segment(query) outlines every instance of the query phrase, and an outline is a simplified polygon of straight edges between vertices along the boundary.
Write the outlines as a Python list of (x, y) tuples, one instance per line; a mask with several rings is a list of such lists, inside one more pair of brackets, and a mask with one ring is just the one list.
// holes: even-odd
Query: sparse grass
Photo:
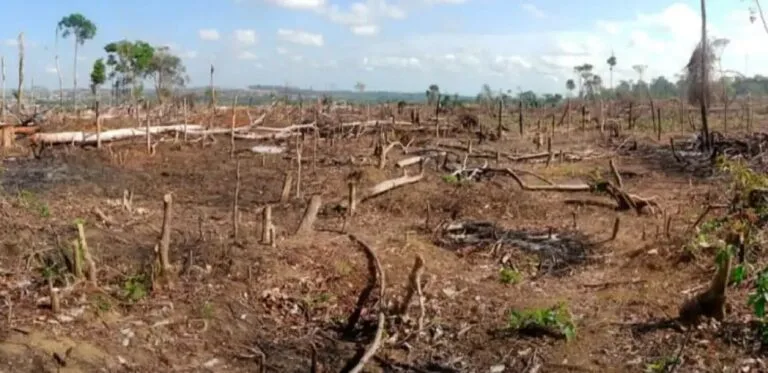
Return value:
[(40, 217), (45, 218), (50, 217), (51, 213), (50, 209), (47, 203), (40, 200), (33, 192), (26, 190), (21, 190), (18, 194), (18, 199), (21, 206), (39, 215)]

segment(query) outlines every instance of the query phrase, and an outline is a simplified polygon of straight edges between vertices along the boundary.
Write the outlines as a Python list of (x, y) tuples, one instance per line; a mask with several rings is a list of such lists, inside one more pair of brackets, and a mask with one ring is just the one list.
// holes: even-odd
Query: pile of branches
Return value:
[(766, 150), (768, 150), (768, 133), (758, 132), (739, 137), (727, 136), (715, 131), (711, 133), (713, 147), (710, 152), (702, 152), (703, 139), (700, 133), (687, 140), (678, 140), (670, 139), (671, 150), (675, 159), (685, 167), (704, 168), (712, 169), (717, 159), (721, 156), (731, 160), (744, 160), (753, 168), (764, 171), (768, 171), (766, 164)]
[(500, 253), (504, 248), (515, 247), (527, 253), (537, 255), (539, 260), (538, 270), (540, 274), (547, 273), (558, 275), (567, 273), (571, 266), (585, 263), (588, 255), (593, 245), (589, 243), (586, 236), (577, 231), (567, 231), (555, 232), (551, 230), (545, 231), (521, 230), (506, 230), (491, 222), (481, 221), (458, 221), (444, 224), (439, 230), (436, 243), (443, 247), (453, 250), (458, 250), (470, 246), (478, 248), (489, 246), (494, 254)]

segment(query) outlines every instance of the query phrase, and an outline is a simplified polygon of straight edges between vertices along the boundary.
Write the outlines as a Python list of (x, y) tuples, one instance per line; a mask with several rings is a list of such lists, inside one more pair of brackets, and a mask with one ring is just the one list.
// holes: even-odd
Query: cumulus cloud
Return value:
[(378, 33), (382, 23), (387, 20), (402, 20), (406, 19), (409, 11), (420, 7), (444, 4), (463, 4), (469, 0), (415, 0), (394, 2), (389, 0), (360, 0), (343, 6), (339, 4), (332, 4), (324, 0), (263, 0), (270, 4), (293, 10), (306, 11), (311, 11), (325, 17), (335, 23), (346, 26), (354, 35), (368, 36)]
[(282, 7), (291, 9), (304, 10), (313, 10), (320, 9), (326, 5), (326, 0), (265, 0), (269, 3)]
[(309, 46), (313, 46), (320, 47), (324, 45), (324, 40), (323, 35), (319, 34), (312, 33), (300, 30), (290, 29), (278, 29), (277, 34), (279, 39), (291, 43)]
[(258, 39), (257, 35), (255, 30), (249, 29), (238, 29), (234, 31), (234, 37), (237, 43), (244, 45), (253, 45), (257, 43)]
[(217, 29), (211, 28), (207, 28), (209, 29), (201, 29), (198, 31), (198, 35), (201, 40), (211, 41), (215, 41), (220, 39), (220, 35)]

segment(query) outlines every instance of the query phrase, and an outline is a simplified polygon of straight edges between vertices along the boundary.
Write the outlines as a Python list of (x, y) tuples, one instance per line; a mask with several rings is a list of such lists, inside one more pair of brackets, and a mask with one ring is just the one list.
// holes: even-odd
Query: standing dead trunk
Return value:
[(5, 93), (5, 86), (6, 74), (5, 61), (4, 56), (0, 56), (0, 122), (5, 123), (5, 106), (6, 102)]
[(700, 108), (702, 124), (701, 133), (703, 150), (708, 151), (711, 149), (711, 138), (709, 133), (708, 116), (709, 78), (709, 65), (707, 59), (708, 42), (706, 28), (706, 0), (700, 0), (702, 21), (701, 30), (701, 51), (700, 55), (701, 81), (701, 87)]
[(18, 73), (18, 78), (17, 101), (17, 112), (21, 113), (23, 106), (23, 92), (24, 70), (24, 55), (25, 57), (24, 48), (24, 34), (23, 32), (18, 35), (19, 58)]
[(296, 235), (301, 235), (306, 234), (312, 231), (312, 228), (315, 221), (320, 208), (322, 204), (321, 196), (317, 195), (313, 195), (311, 199), (309, 204), (305, 212), (301, 222), (296, 232)]
[[(77, 60), (79, 39), (76, 34), (74, 38), (74, 56), (73, 67), (74, 65), (73, 72), (73, 108), (78, 114), (79, 112), (77, 109)], [(78, 116), (79, 118), (79, 113)]]
[(172, 195), (168, 193), (163, 196), (163, 204), (164, 210), (160, 245), (159, 252), (159, 256), (161, 268), (161, 272), (167, 275), (171, 268), (169, 256), (170, 236), (172, 213)]

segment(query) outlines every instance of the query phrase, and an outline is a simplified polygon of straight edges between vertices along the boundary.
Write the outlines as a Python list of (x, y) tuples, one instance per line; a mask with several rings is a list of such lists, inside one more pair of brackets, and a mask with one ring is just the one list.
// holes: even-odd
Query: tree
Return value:
[(365, 90), (366, 86), (364, 83), (360, 82), (356, 82), (355, 86), (354, 87), (358, 92), (363, 93)]
[(130, 42), (127, 39), (107, 44), (104, 49), (108, 54), (107, 65), (113, 68), (109, 78), (115, 79), (118, 86), (123, 87), (132, 85), (131, 94), (132, 101), (134, 101), (139, 90), (139, 84), (142, 78), (147, 76), (151, 67), (155, 50), (151, 45), (143, 41)]
[(573, 91), (576, 87), (575, 83), (573, 79), (568, 79), (566, 82), (566, 87), (569, 92), (569, 96), (570, 94), (571, 96)]
[(606, 61), (609, 66), (610, 75), (609, 80), (609, 85), (610, 89), (613, 89), (613, 74), (614, 68), (617, 64), (617, 60), (612, 50), (612, 53), (610, 57)]
[(433, 105), (431, 104), (436, 104), (439, 99), (440, 94), (439, 87), (437, 84), (431, 84), (426, 92), (426, 96), (427, 98), (428, 104)]
[(92, 93), (98, 98), (97, 91), (100, 86), (105, 83), (106, 79), (106, 67), (103, 58), (98, 58), (94, 63), (90, 74), (91, 88)]
[(179, 57), (171, 53), (169, 47), (158, 47), (152, 55), (149, 66), (146, 71), (146, 74), (153, 79), (155, 87), (155, 91), (159, 101), (162, 105), (164, 98), (171, 96), (175, 87), (182, 87), (190, 80), (186, 73), (186, 68)]
[(584, 84), (587, 83), (588, 85), (591, 80), (592, 76), (592, 71), (594, 67), (593, 65), (587, 63), (574, 67), (574, 71), (575, 71), (579, 79), (579, 96), (581, 97), (584, 93)]
[(95, 36), (97, 29), (96, 25), (80, 13), (73, 13), (61, 19), (58, 24), (58, 30), (61, 34), (63, 38), (74, 36), (74, 56), (73, 79), (73, 106), (76, 106), (77, 102), (77, 64), (78, 46), (84, 44), (86, 40), (91, 40)]

